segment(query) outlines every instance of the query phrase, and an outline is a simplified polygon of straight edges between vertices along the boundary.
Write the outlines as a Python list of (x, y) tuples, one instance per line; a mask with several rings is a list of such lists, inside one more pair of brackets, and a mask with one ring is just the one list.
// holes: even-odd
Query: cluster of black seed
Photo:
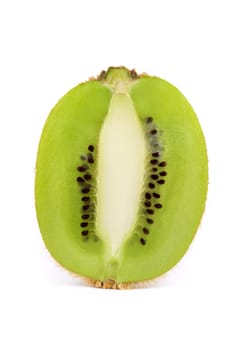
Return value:
[(81, 215), (82, 220), (80, 225), (81, 229), (81, 235), (86, 239), (87, 239), (89, 234), (89, 230), (88, 228), (90, 223), (93, 206), (91, 194), (92, 190), (92, 184), (93, 178), (89, 171), (94, 163), (95, 163), (93, 155), (94, 150), (94, 146), (89, 144), (88, 149), (88, 153), (85, 155), (81, 155), (80, 159), (83, 161), (83, 164), (77, 167), (77, 171), (81, 174), (76, 179), (76, 180), (80, 186), (80, 190), (82, 195), (81, 201), (82, 199), (82, 211)]
[[(165, 177), (167, 176), (167, 172), (164, 169), (167, 165), (166, 161), (162, 160), (162, 155), (159, 149), (158, 139), (157, 135), (158, 131), (153, 123), (153, 117), (146, 117), (146, 123), (149, 130), (147, 130), (150, 148), (152, 151), (150, 159), (150, 173), (147, 179), (147, 186), (148, 188), (144, 194), (144, 210), (146, 225), (143, 225), (142, 230), (144, 235), (150, 235), (150, 227), (154, 222), (151, 215), (154, 215), (155, 211), (162, 208), (162, 205), (159, 200), (161, 196), (158, 190), (165, 182)], [(141, 236), (140, 241), (141, 245), (146, 245), (146, 239)]]

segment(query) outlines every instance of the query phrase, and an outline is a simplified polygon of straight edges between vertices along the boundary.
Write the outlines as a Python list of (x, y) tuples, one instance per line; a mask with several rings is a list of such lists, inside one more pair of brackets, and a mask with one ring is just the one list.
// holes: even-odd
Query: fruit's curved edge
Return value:
[(151, 284), (155, 284), (157, 280), (166, 274), (161, 275), (149, 280), (147, 280), (136, 282), (118, 282), (112, 279), (108, 279), (103, 281), (94, 279), (80, 275), (76, 272), (69, 269), (58, 261), (50, 252), (43, 241), (44, 247), (52, 260), (54, 263), (54, 267), (59, 269), (59, 271), (66, 271), (74, 280), (79, 281), (83, 281), (84, 283), (84, 287), (89, 287), (103, 289), (124, 290), (129, 290), (143, 288), (150, 287)]
[[(206, 205), (205, 206), (201, 220), (198, 229), (195, 234), (188, 248), (184, 254), (177, 263), (159, 275), (152, 278), (140, 281), (132, 281), (118, 282), (112, 279), (108, 279), (103, 281), (101, 280), (97, 280), (84, 276), (80, 275), (76, 272), (69, 269), (55, 259), (48, 249), (46, 249), (56, 266), (69, 273), (69, 275), (78, 280), (78, 279), (83, 281), (85, 285), (90, 287), (102, 289), (123, 290), (129, 290), (143, 288), (147, 288), (153, 285), (155, 286), (157, 282), (167, 275), (168, 272), (176, 268), (179, 263), (181, 262), (193, 243), (198, 233), (200, 226), (202, 222), (202, 219), (205, 213)], [(45, 244), (44, 242), (45, 248), (47, 248)]]

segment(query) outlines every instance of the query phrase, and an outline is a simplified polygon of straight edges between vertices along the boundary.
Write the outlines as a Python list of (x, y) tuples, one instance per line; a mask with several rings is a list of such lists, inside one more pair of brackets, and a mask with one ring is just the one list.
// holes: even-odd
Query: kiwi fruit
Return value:
[(36, 166), (35, 193), (36, 211), (41, 233), (46, 246), (56, 261), (71, 272), (84, 277), (93, 285), (97, 287), (123, 289), (140, 282), (150, 280), (168, 271), (183, 257), (196, 233), (204, 210), (207, 192), (208, 176), (208, 164), (205, 140), (198, 120), (190, 104), (177, 88), (160, 78), (137, 73), (124, 67), (111, 67), (98, 76), (78, 85), (61, 98), (51, 112), (45, 124), (39, 144)]

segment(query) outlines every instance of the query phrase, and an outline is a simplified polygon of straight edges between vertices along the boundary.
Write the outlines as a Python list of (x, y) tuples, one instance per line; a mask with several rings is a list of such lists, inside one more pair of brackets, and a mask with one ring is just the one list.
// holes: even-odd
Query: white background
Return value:
[[(233, 146), (234, 56), (233, 51), (234, 33), (232, 1), (148, 1), (107, 1), (103, 0), (63, 1), (22, 1), (1, 0), (0, 6), (0, 181), (1, 216), (0, 221), (0, 348), (4, 350), (19, 349), (137, 349), (219, 349), (234, 350), (234, 304), (233, 300), (234, 234)], [(52, 260), (43, 245), (35, 217), (33, 188), (37, 147), (43, 125), (50, 110), (61, 96), (74, 86), (111, 65), (121, 65), (164, 78), (178, 87), (190, 101), (198, 116), (207, 139), (210, 175), (208, 200), (201, 226), (194, 241), (186, 255), (176, 267), (148, 288), (128, 291), (114, 291), (89, 288), (62, 269)]]

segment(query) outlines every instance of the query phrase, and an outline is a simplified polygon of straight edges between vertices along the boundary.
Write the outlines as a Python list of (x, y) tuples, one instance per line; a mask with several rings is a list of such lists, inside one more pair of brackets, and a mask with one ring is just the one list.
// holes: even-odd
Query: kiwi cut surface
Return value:
[(96, 78), (81, 84), (71, 90), (61, 99), (50, 113), (43, 130), (37, 155), (35, 189), (36, 209), (40, 230), (44, 241), (50, 253), (62, 266), (79, 275), (88, 278), (95, 286), (109, 288), (125, 288), (130, 284), (152, 279), (166, 272), (180, 260), (188, 248), (198, 228), (205, 207), (208, 179), (207, 153), (204, 137), (197, 118), (191, 106), (186, 99), (174, 86), (159, 78), (138, 74), (123, 67), (111, 67)]

